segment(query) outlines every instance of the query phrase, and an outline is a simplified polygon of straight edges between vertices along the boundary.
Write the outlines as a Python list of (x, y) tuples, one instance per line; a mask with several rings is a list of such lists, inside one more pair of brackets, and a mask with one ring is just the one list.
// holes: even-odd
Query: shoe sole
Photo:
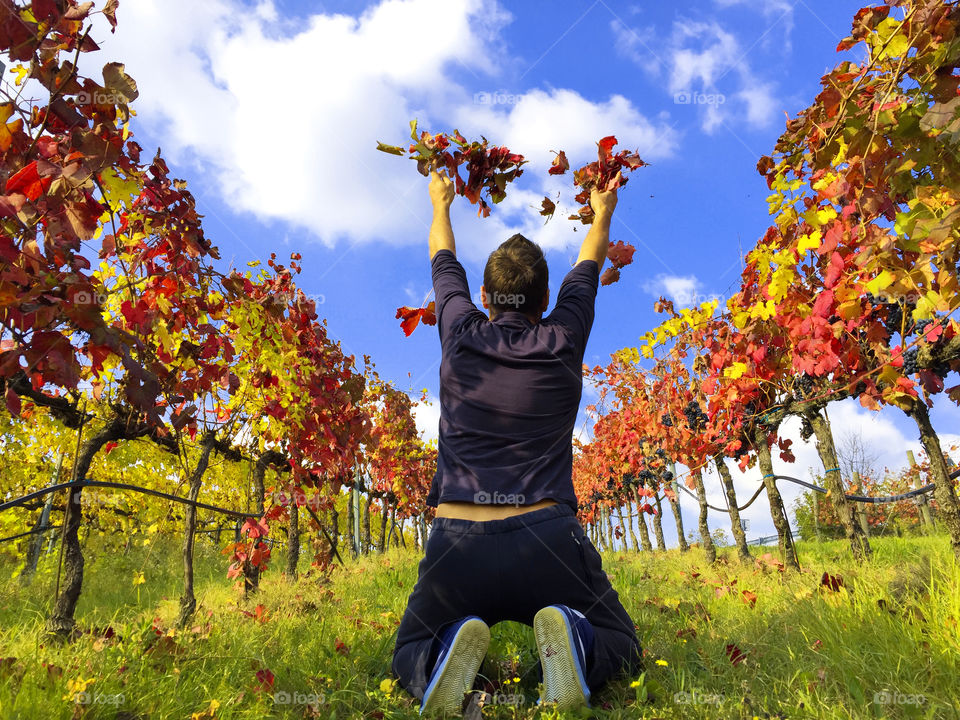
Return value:
[(464, 623), (455, 637), (445, 663), (432, 686), (428, 686), (426, 693), (427, 699), (421, 709), (421, 715), (429, 715), (459, 713), (462, 707), (464, 694), (472, 689), (475, 678), (488, 648), (490, 637), (489, 627), (480, 620), (473, 619)]
[(573, 649), (574, 640), (562, 611), (554, 606), (541, 609), (535, 616), (533, 627), (543, 672), (543, 690), (541, 702), (557, 703), (558, 709), (568, 709), (588, 704), (589, 692), (584, 690), (586, 685)]

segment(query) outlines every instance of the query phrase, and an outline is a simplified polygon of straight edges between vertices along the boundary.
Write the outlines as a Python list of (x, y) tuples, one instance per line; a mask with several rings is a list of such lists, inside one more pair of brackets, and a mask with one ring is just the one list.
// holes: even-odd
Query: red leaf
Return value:
[(751, 591), (747, 590), (743, 590), (741, 593), (743, 601), (749, 605), (750, 607), (754, 607), (758, 598), (756, 594)]
[(943, 333), (943, 325), (937, 322), (935, 322), (929, 325), (923, 334), (923, 336), (927, 342), (934, 343), (938, 340)]
[(732, 664), (736, 666), (744, 662), (746, 655), (734, 644), (727, 644), (725, 647), (725, 651)]
[(829, 574), (825, 571), (822, 576), (820, 583), (821, 586), (835, 592), (839, 591), (840, 587), (844, 587), (844, 582), (841, 576), (834, 576)]
[(824, 285), (827, 289), (835, 286), (843, 271), (845, 263), (843, 257), (840, 253), (835, 251), (831, 256), (830, 263), (826, 274), (824, 278)]
[(542, 208), (539, 214), (546, 217), (548, 220), (552, 218), (554, 214), (556, 209), (556, 205), (550, 198), (545, 196), (542, 202)]
[(20, 416), (21, 406), (20, 396), (14, 391), (12, 387), (8, 387), (5, 394), (6, 406), (9, 412), (12, 416), (16, 417)]
[(610, 267), (605, 270), (600, 279), (600, 285), (609, 285), (617, 282), (620, 278), (620, 270), (614, 267)]
[(631, 264), (633, 260), (633, 256), (635, 252), (635, 247), (630, 244), (626, 244), (621, 241), (617, 241), (617, 243), (608, 245), (607, 258), (612, 262), (615, 267), (619, 268)]
[(269, 534), (269, 530), (265, 524), (260, 520), (256, 520), (253, 518), (247, 518), (244, 523), (241, 529), (241, 533), (246, 533), (251, 538), (256, 539), (267, 536)]
[(553, 175), (560, 175), (565, 173), (570, 167), (569, 162), (564, 151), (559, 151), (553, 161), (548, 171), (548, 174)]
[(435, 302), (431, 301), (425, 308), (413, 308), (406, 306), (398, 308), (395, 317), (402, 320), (401, 327), (405, 335), (409, 337), (421, 321), (428, 325), (436, 325)]
[(813, 305), (812, 310), (812, 314), (816, 317), (826, 319), (833, 315), (834, 300), (834, 296), (833, 292), (829, 290), (825, 290), (818, 295), (816, 300)]
[(268, 692), (272, 690), (274, 684), (275, 678), (274, 674), (268, 669), (265, 668), (257, 671), (256, 676), (258, 684), (255, 688), (256, 693), (257, 692), (267, 691)]
[(944, 383), (942, 379), (934, 373), (932, 371), (924, 369), (919, 371), (918, 376), (925, 390), (932, 395), (943, 391), (944, 387)]
[(600, 161), (610, 160), (612, 148), (617, 144), (617, 140), (615, 136), (611, 135), (612, 136), (607, 136), (601, 139), (598, 144), (599, 154)]
[(32, 0), (32, 8), (34, 16), (39, 20), (45, 20), (56, 17), (58, 13), (55, 0)]
[(51, 177), (41, 178), (38, 168), (38, 161), (34, 161), (9, 178), (6, 185), (7, 194), (19, 193), (34, 201), (44, 194), (52, 181)]
[(103, 448), (105, 453), (108, 454), (114, 449), (118, 447), (118, 443), (110, 441), (106, 443)]
[(435, 301), (430, 301), (426, 307), (421, 312), (422, 320), (424, 324), (432, 326), (436, 325), (437, 320), (435, 312)]

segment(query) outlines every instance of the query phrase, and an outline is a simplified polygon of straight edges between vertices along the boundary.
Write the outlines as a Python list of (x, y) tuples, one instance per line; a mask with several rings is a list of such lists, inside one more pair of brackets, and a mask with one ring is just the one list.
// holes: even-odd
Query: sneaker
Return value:
[(440, 637), (441, 647), (422, 700), (420, 714), (434, 715), (461, 712), (464, 694), (472, 689), (476, 675), (486, 653), (490, 637), (489, 627), (479, 617), (470, 616), (450, 625)]
[(535, 616), (533, 626), (543, 674), (543, 689), (540, 701), (555, 703), (560, 710), (589, 704), (590, 690), (586, 682), (586, 662), (592, 651), (593, 639), (593, 628), (582, 613), (562, 605), (552, 605), (538, 611)]

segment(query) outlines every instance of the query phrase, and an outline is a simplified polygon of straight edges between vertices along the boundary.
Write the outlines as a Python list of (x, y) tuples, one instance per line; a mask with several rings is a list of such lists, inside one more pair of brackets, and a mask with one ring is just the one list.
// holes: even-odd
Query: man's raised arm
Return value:
[(617, 190), (601, 192), (594, 188), (591, 193), (590, 204), (594, 211), (595, 216), (587, 235), (582, 244), (577, 263), (586, 260), (595, 260), (598, 266), (601, 270), (607, 256), (609, 241), (609, 232), (612, 215), (617, 203)]
[(431, 171), (428, 189), (433, 206), (433, 217), (429, 235), (429, 249), (431, 261), (439, 250), (447, 249), (456, 254), (455, 243), (449, 212), (454, 195), (454, 185), (452, 180), (446, 175), (435, 169)]

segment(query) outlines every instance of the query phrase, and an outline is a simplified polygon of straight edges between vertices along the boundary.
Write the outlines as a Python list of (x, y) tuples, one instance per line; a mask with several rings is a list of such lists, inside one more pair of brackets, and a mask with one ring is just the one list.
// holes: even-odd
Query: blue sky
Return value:
[[(161, 146), (175, 174), (188, 180), (223, 260), (221, 269), (300, 251), (304, 270), (299, 282), (349, 353), (371, 355), (381, 375), (410, 390), (438, 393), (439, 342), (434, 328), (421, 328), (405, 339), (393, 314), (399, 305), (419, 304), (431, 287), (426, 237), (431, 214), (425, 182), (409, 161), (375, 152), (376, 141), (403, 144), (411, 117), (432, 131), (458, 129), (469, 137), (484, 136), (530, 158), (524, 174), (485, 221), (460, 197), (452, 213), (459, 254), (476, 293), (487, 253), (517, 230), (545, 246), (554, 296), (586, 230), (564, 218), (573, 208), (571, 178), (547, 178), (550, 150), (566, 149), (574, 168), (593, 158), (597, 139), (610, 133), (649, 162), (622, 192), (610, 239), (634, 243), (638, 252), (619, 283), (599, 290), (596, 320), (584, 362), (599, 365), (658, 322), (652, 303), (662, 293), (682, 305), (735, 291), (741, 259), (767, 227), (766, 186), (754, 168), (759, 157), (772, 151), (785, 119), (807, 106), (819, 90), (819, 77), (842, 59), (834, 52), (861, 3), (836, 0), (706, 0), (673, 4), (578, 0), (510, 2), (487, 0), (408, 0), (319, 2), (216, 0), (136, 0), (120, 4), (116, 36), (99, 27), (103, 52), (86, 62), (123, 61), (141, 89), (133, 131), (147, 152)], [(859, 428), (880, 452), (879, 465), (902, 463), (904, 443), (915, 443), (916, 431), (892, 410), (877, 418), (850, 404), (836, 409), (844, 427)], [(534, 207), (545, 194), (561, 195), (557, 216), (545, 226)], [(766, 508), (759, 502), (750, 535), (765, 534), (772, 528)], [(938, 410), (933, 417), (945, 431), (957, 428), (956, 410)], [(436, 407), (417, 418), (427, 435), (436, 435)], [(802, 451), (794, 475), (817, 465), (812, 447)], [(757, 478), (737, 478), (741, 496), (753, 491)], [(723, 504), (716, 484), (710, 498)]]

